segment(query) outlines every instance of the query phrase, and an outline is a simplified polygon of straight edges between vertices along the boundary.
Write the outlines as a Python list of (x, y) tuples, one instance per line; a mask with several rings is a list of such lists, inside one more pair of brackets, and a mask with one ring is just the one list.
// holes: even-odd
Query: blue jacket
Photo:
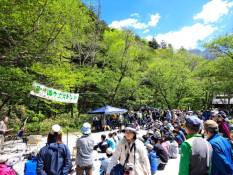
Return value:
[(37, 174), (40, 175), (67, 175), (71, 167), (70, 152), (67, 146), (63, 144), (58, 144), (52, 143), (48, 145), (43, 147), (40, 151), (38, 157), (37, 170)]
[(151, 173), (155, 173), (157, 170), (157, 160), (156, 156), (157, 158), (156, 153), (153, 149), (152, 151), (148, 153), (148, 155), (150, 163), (151, 169)]
[(226, 139), (222, 137), (218, 134), (214, 135), (208, 139), (209, 143), (212, 145), (213, 150), (212, 161), (212, 166), (211, 175), (232, 175), (233, 173), (233, 151), (230, 144)]
[(37, 165), (37, 159), (33, 157), (32, 159), (25, 163), (24, 175), (37, 175), (36, 171)]

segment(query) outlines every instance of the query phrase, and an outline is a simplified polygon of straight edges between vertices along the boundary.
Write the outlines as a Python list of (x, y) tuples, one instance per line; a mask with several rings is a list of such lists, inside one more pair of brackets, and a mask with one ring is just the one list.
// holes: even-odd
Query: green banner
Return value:
[(60, 102), (71, 103), (77, 103), (78, 101), (79, 94), (64, 92), (62, 92), (62, 91), (47, 87), (41, 84), (37, 83), (34, 82), (33, 85), (36, 89), (31, 91), (30, 94), (36, 96), (46, 99)]

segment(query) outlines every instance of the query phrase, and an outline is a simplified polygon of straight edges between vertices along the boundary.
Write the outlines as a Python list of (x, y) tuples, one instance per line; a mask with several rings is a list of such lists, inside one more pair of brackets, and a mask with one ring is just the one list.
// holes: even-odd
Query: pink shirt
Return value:
[(168, 155), (169, 155), (168, 149), (169, 151), (168, 145), (164, 142), (160, 144), (165, 148), (165, 149)]

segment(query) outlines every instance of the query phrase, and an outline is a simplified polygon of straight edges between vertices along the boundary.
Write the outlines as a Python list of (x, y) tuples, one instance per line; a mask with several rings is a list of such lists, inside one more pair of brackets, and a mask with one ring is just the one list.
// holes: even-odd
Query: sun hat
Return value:
[(50, 130), (50, 134), (54, 135), (55, 132), (59, 134), (61, 134), (62, 130), (62, 128), (60, 127), (61, 126), (56, 124), (52, 126)]
[(123, 132), (127, 131), (126, 130), (134, 132), (136, 134), (138, 134), (137, 130), (136, 132), (136, 127), (132, 124), (127, 124), (126, 127), (121, 131)]
[(201, 122), (202, 123), (200, 119), (198, 117), (194, 116), (190, 116), (185, 118), (186, 120), (186, 127), (196, 130), (199, 130), (201, 126)]
[(149, 129), (148, 134), (152, 134), (153, 136), (154, 133), (151, 129), (150, 131)]
[(224, 119), (226, 119), (226, 115), (225, 112), (221, 111), (218, 113), (218, 117), (220, 117)]
[(114, 150), (113, 152), (113, 149), (109, 147), (108, 149), (107, 147), (106, 153), (109, 155), (113, 154)]
[(91, 125), (88, 123), (84, 123), (82, 129), (81, 127), (81, 132), (84, 134), (90, 134), (91, 132)]
[(148, 150), (153, 150), (153, 146), (151, 144), (147, 144), (146, 147)]
[(8, 159), (7, 155), (1, 155), (0, 158), (0, 164), (1, 164), (7, 161)]

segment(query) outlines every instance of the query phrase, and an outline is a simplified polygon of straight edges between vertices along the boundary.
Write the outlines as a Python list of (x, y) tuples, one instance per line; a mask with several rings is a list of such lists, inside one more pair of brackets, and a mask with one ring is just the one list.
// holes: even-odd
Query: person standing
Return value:
[(67, 175), (71, 167), (70, 153), (69, 149), (62, 141), (62, 128), (58, 125), (53, 125), (50, 130), (47, 140), (47, 145), (42, 148), (39, 153), (37, 159), (37, 170), (36, 168), (37, 175), (43, 175), (47, 174), (52, 175)]
[(182, 143), (181, 146), (179, 173), (179, 175), (188, 175), (186, 174), (193, 175), (202, 174), (202, 175), (206, 174), (207, 175), (209, 174), (211, 158), (212, 158), (212, 148), (210, 144), (204, 139), (202, 138), (201, 134), (198, 134), (200, 130), (201, 124), (201, 122), (199, 118), (194, 116), (189, 116), (191, 117), (186, 117), (186, 123), (185, 130), (188, 135), (187, 136), (187, 140)]
[(227, 139), (224, 138), (218, 134), (218, 125), (215, 121), (211, 120), (209, 120), (204, 123), (204, 128), (205, 134), (208, 138), (209, 143), (211, 144), (213, 149), (212, 164), (211, 175), (232, 175), (233, 173), (233, 151), (230, 144)]
[(77, 150), (76, 165), (76, 174), (79, 175), (83, 175), (83, 174), (85, 170), (86, 175), (92, 175), (93, 169), (92, 171), (93, 165), (93, 159), (94, 161), (93, 152), (94, 142), (91, 136), (91, 125), (88, 123), (84, 123), (82, 129), (81, 127), (81, 132), (83, 133), (82, 137), (77, 140), (76, 145)]
[[(125, 173), (129, 173), (131, 175), (151, 175), (149, 159), (148, 158), (146, 149), (142, 142), (136, 138), (137, 132), (135, 128), (132, 124), (128, 124), (124, 130), (125, 136), (119, 144), (118, 144), (116, 149), (108, 166), (107, 170), (106, 175), (109, 175), (114, 166), (119, 162), (122, 166), (125, 166)], [(131, 168), (126, 168), (129, 167), (129, 164)]]
[(137, 113), (138, 121), (140, 127), (142, 123), (142, 113), (140, 109)]
[(227, 139), (232, 140), (230, 133), (230, 132), (227, 125), (225, 119), (226, 121), (226, 116), (224, 112), (220, 111), (218, 115), (218, 121), (220, 122), (218, 126), (219, 128), (219, 133), (225, 138), (229, 138)]
[(4, 118), (0, 123), (0, 153), (3, 148), (4, 140), (4, 139), (6, 132), (9, 132), (10, 130), (9, 131), (7, 127), (8, 117), (4, 117)]

